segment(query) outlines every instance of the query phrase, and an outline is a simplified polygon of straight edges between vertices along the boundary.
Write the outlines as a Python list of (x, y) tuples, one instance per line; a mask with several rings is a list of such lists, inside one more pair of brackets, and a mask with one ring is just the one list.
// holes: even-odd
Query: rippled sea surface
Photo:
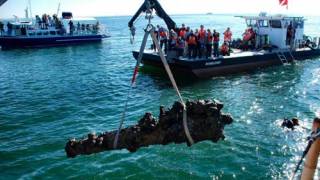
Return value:
[[(70, 137), (81, 138), (89, 132), (101, 132), (116, 129), (120, 119), (135, 62), (130, 51), (138, 48), (143, 34), (142, 29), (146, 23), (142, 17), (136, 25), (138, 30), (135, 45), (130, 45), (127, 23), (130, 17), (107, 17), (98, 19), (108, 27), (112, 37), (100, 43), (81, 46), (4, 51), (0, 51), (0, 159), (1, 179), (40, 179), (44, 178), (59, 179), (71, 178), (76, 179), (155, 179), (159, 178), (180, 179), (287, 179), (298, 160), (306, 144), (305, 139), (309, 132), (301, 128), (293, 132), (280, 128), (282, 118), (296, 116), (303, 120), (302, 124), (308, 128), (310, 127), (311, 119), (320, 114), (320, 57), (284, 66), (272, 67), (257, 71), (190, 82), (177, 82), (185, 99), (200, 99), (217, 98), (225, 104), (224, 111), (232, 114), (235, 120), (233, 124), (225, 128), (226, 139), (216, 144), (209, 142), (202, 142), (188, 149), (186, 145), (153, 146), (141, 149), (135, 153), (130, 153), (126, 150), (109, 152), (88, 156), (81, 156), (74, 159), (67, 159), (63, 147)], [(145, 71), (139, 75), (137, 84), (130, 99), (126, 126), (134, 124), (145, 112), (150, 111), (157, 115), (160, 104), (170, 106), (177, 98), (166, 77)], [(232, 16), (216, 15), (172, 16), (178, 24), (185, 23), (194, 28), (203, 23), (206, 27), (214, 28), (221, 32), (230, 25), (236, 37), (240, 35), (245, 27), (243, 20)], [(308, 17), (306, 24), (306, 35), (319, 36), (320, 17)], [(160, 23), (160, 19), (155, 19), (154, 23)]]

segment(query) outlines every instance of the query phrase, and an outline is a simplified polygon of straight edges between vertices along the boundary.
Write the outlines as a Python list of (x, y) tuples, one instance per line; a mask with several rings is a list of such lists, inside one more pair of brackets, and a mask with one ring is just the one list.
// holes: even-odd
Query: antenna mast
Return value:
[(31, 22), (33, 18), (32, 11), (31, 0), (28, 0), (29, 8), (31, 20)]
[(60, 11), (61, 2), (59, 2), (56, 15), (58, 16)]

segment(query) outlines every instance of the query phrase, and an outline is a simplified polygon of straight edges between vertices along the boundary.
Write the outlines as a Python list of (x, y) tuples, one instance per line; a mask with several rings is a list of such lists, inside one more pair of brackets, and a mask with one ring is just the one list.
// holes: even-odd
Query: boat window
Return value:
[(247, 26), (252, 27), (257, 27), (257, 21), (255, 20), (249, 19), (251, 20), (247, 20)]
[(258, 24), (259, 22), (259, 27), (268, 27), (269, 25), (267, 20), (259, 20)]
[(42, 35), (42, 32), (37, 32), (37, 35), (40, 36)]
[(35, 32), (29, 32), (29, 36), (34, 36), (35, 34)]
[(56, 35), (56, 31), (50, 31), (50, 35)]
[(50, 32), (47, 31), (43, 32), (43, 35), (48, 35), (49, 33)]
[(273, 28), (282, 28), (281, 23), (281, 21), (279, 20), (270, 20), (270, 26)]

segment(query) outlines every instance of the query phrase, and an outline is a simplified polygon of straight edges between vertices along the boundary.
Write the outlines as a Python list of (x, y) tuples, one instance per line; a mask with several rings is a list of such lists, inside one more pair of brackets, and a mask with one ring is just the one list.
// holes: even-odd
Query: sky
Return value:
[[(289, 0), (289, 6), (288, 10), (284, 7), (279, 7), (279, 0), (158, 0), (162, 5), (168, 14), (202, 14), (210, 12), (220, 14), (257, 14), (262, 11), (274, 14), (285, 14), (314, 15), (320, 15), (319, 7), (320, 1), (318, 0)], [(114, 16), (127, 15), (132, 15), (136, 12), (143, 2), (145, 0), (65, 0), (31, 0), (32, 15), (47, 13), (48, 14), (53, 14), (57, 12), (58, 4), (61, 3), (61, 11), (69, 11), (73, 12), (74, 16), (79, 17)], [(0, 18), (12, 18), (14, 14), (20, 17), (24, 17), (24, 10), (28, 5), (28, 0), (10, 0), (0, 7)]]

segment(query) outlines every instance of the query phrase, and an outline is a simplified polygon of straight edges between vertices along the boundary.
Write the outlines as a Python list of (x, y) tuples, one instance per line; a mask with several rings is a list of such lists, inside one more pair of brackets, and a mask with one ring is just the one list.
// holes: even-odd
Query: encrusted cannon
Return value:
[[(113, 147), (114, 141), (117, 131), (106, 132), (100, 135), (92, 134), (88, 134), (88, 138), (81, 140), (77, 140), (73, 139), (68, 141), (65, 147), (65, 150), (68, 157), (75, 157), (78, 155), (88, 155), (90, 154), (119, 149), (126, 149), (131, 152), (135, 152), (141, 147), (145, 147), (151, 145), (166, 145), (172, 143), (180, 144), (181, 143), (187, 143), (190, 147), (183, 128), (183, 106), (180, 102), (175, 102), (171, 109), (167, 109), (162, 106), (160, 108), (159, 120), (156, 120), (151, 113), (146, 113), (140, 121), (135, 125), (120, 130), (118, 144), (116, 148)], [(223, 104), (214, 100), (200, 100), (198, 101), (189, 101), (186, 103), (187, 113), (187, 122), (190, 133), (195, 143), (202, 141), (209, 140), (216, 142), (224, 138), (223, 132), (225, 125), (233, 123), (233, 118), (228, 114), (223, 114), (221, 111)]]

